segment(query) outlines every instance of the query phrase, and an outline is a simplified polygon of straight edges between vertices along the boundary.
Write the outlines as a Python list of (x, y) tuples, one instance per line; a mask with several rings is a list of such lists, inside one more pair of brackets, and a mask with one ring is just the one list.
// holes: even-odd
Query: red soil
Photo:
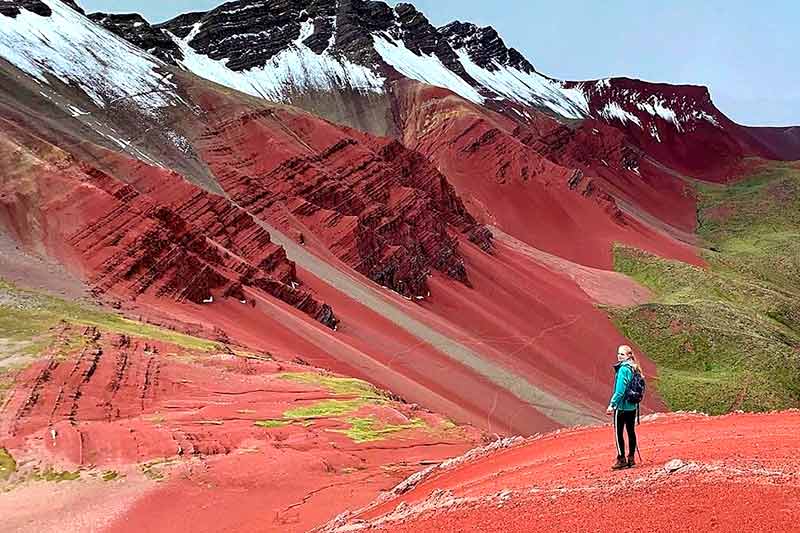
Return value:
[[(389, 401), (368, 404), (341, 417), (320, 417), (275, 428), (256, 427), (256, 420), (283, 419), (285, 411), (333, 398), (348, 399), (354, 395), (336, 394), (320, 385), (298, 383), (280, 378), (281, 372), (318, 372), (312, 368), (255, 355), (239, 356), (225, 352), (196, 352), (166, 343), (88, 329), (84, 331), (65, 326), (44, 360), (21, 372), (3, 408), (0, 446), (11, 452), (20, 468), (16, 478), (26, 485), (12, 488), (3, 498), (10, 505), (34, 505), (44, 509), (38, 517), (15, 512), (4, 513), (6, 523), (41, 531), (53, 527), (53, 519), (75, 524), (104, 506), (118, 518), (107, 530), (212, 531), (304, 531), (330, 518), (351, 501), (365, 503), (419, 467), (420, 460), (439, 460), (467, 450), (477, 441), (475, 430), (442, 426), (442, 418), (412, 406)], [(63, 517), (47, 512), (48, 495), (65, 491), (53, 483), (30, 492), (25, 476), (35, 467), (81, 470), (83, 479), (67, 483), (74, 502)], [(372, 416), (387, 424), (404, 424), (415, 418), (425, 421), (425, 427), (401, 431), (374, 442), (357, 443), (338, 431), (347, 428), (346, 416)], [(126, 477), (107, 483), (109, 498), (81, 500), (81, 493), (95, 490), (84, 482), (112, 468)], [(64, 357), (65, 343), (77, 334), (85, 344), (76, 354)], [(137, 494), (119, 510), (113, 494), (129, 492), (129, 487)]]
[[(605, 313), (596, 308), (592, 300), (574, 280), (545, 263), (534, 260), (523, 250), (509, 246), (502, 237), (496, 240), (496, 255), (490, 258), (467, 247), (463, 248), (473, 279), (474, 289), (468, 294), (455, 290), (452, 284), (443, 279), (433, 281), (433, 296), (424, 306), (440, 317), (444, 317), (480, 348), (481, 352), (564, 399), (580, 404), (600, 418), (607, 402), (613, 374), (611, 367), (613, 351), (620, 344), (628, 342), (613, 326)], [(608, 292), (624, 292), (627, 285), (609, 277), (602, 282)], [(644, 409), (662, 410), (664, 406), (657, 396), (651, 396)], [(649, 360), (644, 363), (648, 375), (656, 373), (655, 366)], [(556, 428), (540, 426), (538, 431)]]
[(205, 192), (173, 172), (150, 166), (120, 154), (108, 152), (103, 155), (104, 164), (111, 168), (124, 168), (128, 182), (81, 161), (43, 140), (31, 140), (21, 128), (12, 125), (0, 147), (0, 161), (14, 161), (11, 153), (16, 150), (25, 154), (24, 165), (8, 165), (9, 179), (0, 186), (0, 225), (27, 248), (45, 252), (88, 280), (95, 292), (133, 300), (146, 293), (167, 299), (199, 303), (212, 297), (244, 300), (243, 286), (283, 300), (331, 327), (336, 324), (329, 307), (291, 284), (296, 281), (294, 264), (287, 260), (283, 248), (271, 243), (269, 234), (256, 224), (251, 217), (222, 197)]
[(794, 531), (800, 515), (800, 462), (793, 444), (793, 437), (800, 429), (800, 415), (797, 411), (771, 414), (739, 414), (717, 417), (687, 414), (663, 415), (644, 421), (638, 428), (644, 461), (633, 469), (614, 472), (609, 468), (613, 460), (612, 430), (609, 426), (562, 431), (534, 438), (498, 451), (476, 454), (449, 467), (434, 468), (363, 509), (327, 526), (324, 531), (390, 531), (394, 533), (435, 531), (464, 532), (604, 531), (623, 529), (635, 531)]

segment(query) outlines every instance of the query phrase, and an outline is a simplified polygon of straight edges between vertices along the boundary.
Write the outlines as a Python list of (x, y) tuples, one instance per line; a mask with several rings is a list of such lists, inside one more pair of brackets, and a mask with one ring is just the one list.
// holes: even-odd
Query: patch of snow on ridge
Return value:
[(477, 90), (459, 76), (448, 69), (436, 56), (418, 55), (406, 48), (402, 41), (398, 41), (386, 35), (373, 35), (374, 48), (385, 62), (396, 69), (399, 73), (409, 78), (431, 85), (445, 88), (474, 103), (483, 104), (485, 100)]
[(641, 128), (642, 126), (641, 122), (637, 116), (625, 110), (616, 102), (611, 101), (605, 104), (598, 114), (603, 117), (610, 120), (617, 119), (623, 124), (627, 122), (632, 122)]
[(651, 95), (645, 102), (635, 102), (636, 107), (647, 112), (651, 115), (660, 117), (675, 124), (678, 131), (682, 131), (680, 122), (677, 115), (673, 109), (667, 106), (666, 102), (659, 98), (655, 95)]
[(549, 79), (535, 72), (529, 73), (510, 67), (495, 62), (495, 71), (490, 71), (481, 67), (473, 62), (464, 48), (456, 51), (460, 62), (470, 76), (487, 89), (501, 96), (520, 103), (546, 107), (564, 117), (577, 119), (585, 117), (588, 113), (589, 106), (586, 96), (580, 88), (565, 88), (563, 84)]
[(330, 90), (341, 87), (348, 87), (364, 93), (383, 93), (384, 79), (368, 68), (334, 57), (327, 52), (317, 54), (301, 42), (313, 33), (313, 22), (307, 21), (302, 25), (299, 37), (287, 48), (271, 58), (263, 67), (258, 67), (243, 71), (235, 71), (227, 67), (228, 59), (216, 60), (198, 53), (188, 43), (198, 33), (194, 30), (183, 40), (171, 35), (185, 56), (180, 65), (198, 76), (254, 96), (262, 97), (268, 100), (285, 102), (293, 91)]
[(95, 24), (58, 0), (41, 0), (53, 10), (50, 17), (40, 16), (23, 8), (16, 18), (7, 18), (0, 15), (0, 56), (42, 83), (48, 84), (48, 75), (57, 78), (66, 84), (78, 86), (101, 108), (127, 98), (147, 114), (156, 117), (158, 109), (178, 104), (181, 100), (175, 92), (175, 84), (156, 70), (162, 63)]

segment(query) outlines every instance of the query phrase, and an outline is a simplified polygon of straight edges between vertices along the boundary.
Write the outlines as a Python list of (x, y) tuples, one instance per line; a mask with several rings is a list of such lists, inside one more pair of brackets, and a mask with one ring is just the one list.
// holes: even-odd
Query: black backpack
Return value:
[(646, 387), (646, 382), (642, 373), (638, 371), (633, 371), (633, 374), (628, 384), (624, 397), (627, 402), (638, 404), (641, 402), (644, 396)]

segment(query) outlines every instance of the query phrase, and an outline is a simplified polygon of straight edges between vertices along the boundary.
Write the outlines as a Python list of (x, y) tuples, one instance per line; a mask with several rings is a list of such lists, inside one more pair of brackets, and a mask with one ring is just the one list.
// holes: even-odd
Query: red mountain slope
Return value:
[(446, 531), (458, 532), (611, 531), (623, 526), (643, 531), (793, 531), (800, 514), (800, 485), (795, 474), (800, 464), (787, 437), (800, 430), (800, 416), (796, 411), (771, 414), (737, 414), (713, 418), (690, 414), (663, 415), (643, 422), (640, 427), (643, 461), (633, 469), (614, 472), (609, 468), (613, 458), (609, 452), (611, 428), (581, 428), (517, 440), (509, 439), (416, 474), (362, 510), (338, 518), (318, 531), (390, 531), (394, 533)]

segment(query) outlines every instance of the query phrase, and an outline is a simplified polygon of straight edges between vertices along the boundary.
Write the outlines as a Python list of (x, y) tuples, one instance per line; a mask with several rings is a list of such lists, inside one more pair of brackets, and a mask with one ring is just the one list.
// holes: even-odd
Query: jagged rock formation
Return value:
[(508, 66), (527, 73), (535, 72), (534, 68), (520, 52), (513, 48), (508, 48), (497, 32), (493, 27), (479, 27), (475, 24), (454, 21), (438, 29), (454, 50), (463, 50), (467, 52), (471, 60), (477, 65), (490, 71), (497, 70), (498, 66)]
[[(42, 16), (51, 16), (52, 10), (46, 3), (41, 0), (0, 0), (0, 15), (8, 17), (14, 18), (19, 14), (22, 9)], [(57, 0), (62, 2), (83, 15), (84, 11), (74, 0)]]
[(270, 236), (246, 213), (221, 196), (212, 195), (187, 182), (180, 175), (114, 154), (106, 154), (106, 165), (124, 167), (136, 179), (132, 182), (126, 182), (26, 135), (14, 126), (7, 124), (12, 133), (2, 141), (1, 160), (8, 161), (13, 150), (26, 152), (33, 147), (50, 153), (45, 160), (31, 154), (25, 157), (25, 173), (7, 168), (7, 178), (0, 196), (0, 225), (28, 247), (66, 249), (73, 267), (85, 272), (89, 282), (97, 294), (111, 294), (133, 300), (143, 294), (200, 304), (217, 297), (231, 297), (246, 303), (253, 301), (253, 291), (282, 300), (332, 328), (336, 326), (337, 320), (329, 307), (298, 287), (299, 283), (293, 262), (287, 260), (284, 250), (270, 241)]
[(168, 63), (174, 64), (183, 59), (183, 55), (179, 48), (166, 32), (152, 26), (140, 15), (135, 13), (127, 14), (116, 14), (94, 13), (87, 16), (93, 21), (153, 55)]
[[(484, 251), (492, 251), (491, 234), (470, 215), (450, 184), (427, 160), (395, 141), (373, 139), (353, 132), (353, 136), (344, 135), (332, 125), (317, 122), (313, 131), (306, 128), (306, 117), (275, 109), (243, 113), (232, 118), (230, 112), (217, 116), (212, 108), (210, 115), (218, 120), (202, 136), (198, 145), (223, 188), (241, 207), (254, 214), (281, 223), (288, 223), (287, 215), (322, 240), (337, 256), (373, 280), (406, 296), (427, 296), (427, 278), (433, 268), (469, 286), (469, 277), (458, 249), (458, 241), (450, 235), (451, 228), (460, 232)], [(268, 154), (257, 150), (258, 139), (271, 138), (275, 147)]]

